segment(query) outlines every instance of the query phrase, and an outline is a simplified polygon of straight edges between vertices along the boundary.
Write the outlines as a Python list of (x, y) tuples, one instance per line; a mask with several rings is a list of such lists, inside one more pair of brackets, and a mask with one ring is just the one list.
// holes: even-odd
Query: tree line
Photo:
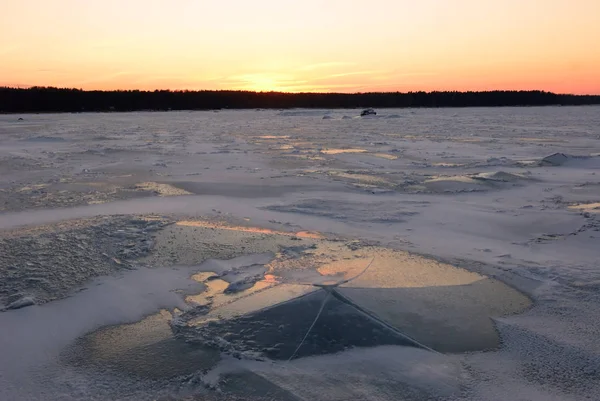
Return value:
[(582, 95), (558, 94), (542, 91), (495, 91), (465, 92), (452, 91), (416, 92), (382, 92), (345, 94), (341, 93), (297, 93), (234, 91), (229, 90), (217, 91), (175, 91), (165, 90), (145, 91), (135, 90), (91, 91), (76, 89), (45, 87), (19, 88), (0, 87), (0, 112), (8, 113), (31, 112), (82, 112), (131, 111), (152, 110), (156, 111), (179, 110), (242, 109), (332, 108), (356, 108), (465, 107), (532, 106), (567, 105), (583, 105), (600, 104), (600, 95)]

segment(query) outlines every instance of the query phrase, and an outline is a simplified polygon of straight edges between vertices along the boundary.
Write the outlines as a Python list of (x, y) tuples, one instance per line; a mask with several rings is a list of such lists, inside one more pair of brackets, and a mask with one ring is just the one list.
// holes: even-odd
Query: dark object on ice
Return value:
[(22, 118), (18, 118), (18, 121), (24, 121), (24, 119)]
[(360, 115), (363, 116), (375, 115), (377, 114), (374, 109), (370, 108), (363, 110)]

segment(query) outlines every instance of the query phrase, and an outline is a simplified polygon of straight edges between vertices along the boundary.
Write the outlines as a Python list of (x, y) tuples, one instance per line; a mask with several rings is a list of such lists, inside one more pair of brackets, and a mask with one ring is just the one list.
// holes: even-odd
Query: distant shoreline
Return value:
[(233, 109), (291, 109), (295, 108), (318, 109), (401, 108), (444, 108), (491, 107), (567, 106), (600, 105), (600, 95), (584, 95), (562, 94), (540, 91), (423, 92), (382, 92), (346, 94), (342, 93), (298, 93), (231, 91), (170, 91), (166, 90), (146, 91), (129, 90), (125, 91), (87, 91), (76, 89), (37, 87), (27, 89), (0, 87), (0, 114), (35, 113), (165, 111), (191, 111)]
[[(146, 109), (132, 110), (100, 110), (78, 111), (0, 111), (0, 115), (35, 115), (58, 114), (113, 114), (136, 113), (151, 113), (196, 112), (203, 112), (207, 113), (225, 111), (249, 111), (253, 110), (260, 111), (264, 111), (268, 110), (273, 111), (306, 110), (362, 110), (363, 108), (359, 107), (337, 108), (316, 108), (291, 107), (287, 108), (236, 108), (214, 109), (188, 109), (166, 110), (157, 109), (157, 110)], [(519, 105), (497, 106), (465, 106), (443, 107), (382, 107), (376, 107), (377, 111), (386, 109), (393, 110), (401, 109), (414, 110), (425, 109), (423, 110), (440, 109), (495, 108), (499, 109), (506, 108), (534, 108), (567, 107), (600, 107), (600, 103), (595, 104), (576, 104), (564, 105), (560, 104), (538, 105)]]

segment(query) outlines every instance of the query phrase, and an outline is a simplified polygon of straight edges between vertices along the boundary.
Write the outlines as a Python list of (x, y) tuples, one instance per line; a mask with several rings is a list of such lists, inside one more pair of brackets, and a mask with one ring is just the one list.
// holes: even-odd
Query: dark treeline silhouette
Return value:
[(167, 90), (145, 91), (132, 90), (106, 91), (89, 91), (46, 87), (18, 88), (0, 87), (0, 112), (10, 113), (25, 112), (137, 111), (142, 110), (192, 110), (266, 108), (284, 109), (289, 108), (355, 108), (374, 107), (378, 108), (435, 107), (484, 107), (509, 106), (585, 105), (600, 104), (600, 96), (558, 94), (541, 91), (432, 92), (414, 92), (402, 93), (398, 92), (345, 94), (339, 93), (296, 93), (233, 91), (171, 91)]

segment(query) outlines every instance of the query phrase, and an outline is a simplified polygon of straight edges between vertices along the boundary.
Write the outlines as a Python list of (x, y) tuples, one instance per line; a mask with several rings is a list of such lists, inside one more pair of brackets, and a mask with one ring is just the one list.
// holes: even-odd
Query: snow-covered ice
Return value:
[[(419, 254), (506, 284), (520, 292), (513, 304), (487, 314), (507, 292), (484, 286), (446, 294), (439, 288), (436, 297), (417, 305), (417, 293), (444, 286), (441, 273), (419, 279), (418, 271), (405, 270), (403, 283), (393, 283), (394, 291), (361, 293), (370, 283), (346, 289), (347, 297), (375, 308), (388, 301), (387, 312), (404, 308), (395, 318), (414, 321), (417, 328), (451, 326), (456, 316), (473, 313), (473, 327), (500, 335), (499, 347), (489, 351), (460, 352), (470, 347), (444, 348), (442, 354), (396, 345), (382, 345), (296, 359), (290, 362), (224, 359), (197, 382), (191, 376), (165, 386), (179, 394), (207, 382), (234, 391), (238, 383), (270, 383), (291, 398), (335, 400), (356, 399), (549, 400), (600, 400), (600, 213), (600, 107), (519, 108), (379, 110), (376, 118), (354, 118), (361, 110), (222, 111), (218, 113), (198, 112), (32, 115), (18, 124), (12, 115), (0, 115), (0, 230), (9, 233), (25, 225), (36, 226), (95, 216), (149, 214), (243, 221), (278, 232), (316, 232)], [(25, 377), (28, 365), (39, 367), (78, 338), (102, 326), (133, 322), (164, 308), (185, 307), (183, 296), (170, 291), (195, 284), (188, 276), (166, 270), (126, 272), (121, 281), (133, 279), (129, 296), (108, 277), (92, 283), (104, 283), (68, 298), (0, 313), (0, 399), (27, 399), (41, 384), (49, 386), (36, 394), (39, 399), (53, 399), (52, 382), (35, 382), (44, 376), (38, 372)], [(83, 372), (56, 362), (56, 388), (73, 399), (96, 397), (133, 399), (144, 383), (136, 381), (120, 393), (97, 391), (108, 379), (100, 374), (94, 384)], [(487, 293), (490, 301), (459, 310), (466, 297)], [(195, 246), (227, 250), (234, 242), (224, 240), (219, 244), (198, 242)], [(282, 277), (310, 277), (299, 269), (290, 268)], [(127, 307), (114, 314), (115, 301), (129, 297)], [(422, 287), (407, 292), (408, 282), (422, 282)], [(532, 299), (532, 306), (523, 311), (525, 297)], [(254, 239), (238, 242), (251, 249)], [(258, 264), (268, 263), (274, 248)], [(158, 389), (146, 386), (145, 396)], [(398, 299), (387, 299), (397, 289)]]

